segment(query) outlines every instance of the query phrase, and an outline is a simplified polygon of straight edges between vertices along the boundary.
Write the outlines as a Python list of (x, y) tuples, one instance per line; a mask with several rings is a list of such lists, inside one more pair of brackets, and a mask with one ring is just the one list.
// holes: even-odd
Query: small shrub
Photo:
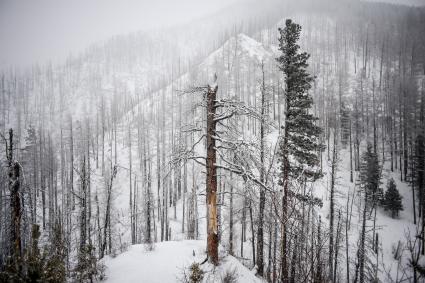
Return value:
[(237, 281), (237, 273), (235, 269), (227, 269), (222, 277), (222, 283), (236, 283)]
[(152, 240), (152, 242), (147, 242), (142, 245), (144, 245), (144, 249), (146, 252), (150, 252), (155, 250), (155, 244)]
[(193, 263), (189, 268), (190, 273), (189, 274), (189, 282), (192, 283), (198, 283), (202, 282), (204, 275), (204, 271), (200, 268), (200, 264), (196, 263)]

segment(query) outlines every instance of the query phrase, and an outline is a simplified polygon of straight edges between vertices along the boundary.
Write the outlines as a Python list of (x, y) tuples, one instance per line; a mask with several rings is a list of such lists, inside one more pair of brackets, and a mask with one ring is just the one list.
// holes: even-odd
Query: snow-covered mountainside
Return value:
[[(1, 134), (9, 148), (11, 138), (15, 151), (6, 151), (0, 185), (0, 281), (22, 263), (23, 275), (33, 274), (31, 268), (44, 267), (45, 273), (65, 274), (68, 281), (85, 282), (104, 279), (108, 282), (282, 282), (383, 282), (420, 282), (425, 279), (425, 174), (425, 42), (424, 9), (382, 4), (344, 1), (329, 8), (314, 9), (320, 3), (303, 0), (299, 9), (287, 2), (284, 18), (279, 11), (240, 23), (235, 18), (224, 32), (203, 21), (197, 27), (172, 29), (167, 33), (118, 37), (91, 47), (84, 54), (69, 59), (64, 65), (36, 67), (26, 73), (6, 72), (1, 81)], [(298, 36), (297, 25), (289, 29), (288, 17), (301, 26), (300, 38), (292, 48), (301, 47), (298, 56), (281, 42)], [(16, 174), (9, 170), (23, 170), (20, 195), (12, 191)], [(22, 243), (22, 262), (8, 263), (16, 251), (15, 242)], [(218, 243), (218, 263), (213, 257), (214, 243)], [(20, 213), (15, 213), (17, 196), (22, 202)], [(302, 73), (290, 73), (304, 68), (315, 80)], [(15, 136), (6, 134), (8, 126), (14, 129)], [(22, 239), (11, 242), (17, 231)], [(10, 209), (13, 217), (23, 216), (10, 223)], [(188, 278), (195, 275), (203, 277), (197, 281)], [(289, 91), (289, 80), (296, 86)], [(284, 144), (289, 137), (294, 144)], [(321, 0), (321, 4), (335, 1)]]
[[(220, 48), (209, 56), (195, 69), (196, 74), (184, 75), (169, 86), (153, 95), (153, 99), (172, 101), (173, 91), (178, 85), (178, 89), (187, 88), (194, 84), (189, 81), (208, 81), (209, 76), (214, 73), (218, 73), (218, 84), (223, 88), (222, 92), (229, 96), (236, 95), (237, 86), (230, 86), (237, 83), (235, 76), (255, 76), (250, 78), (253, 82), (261, 80), (261, 74), (259, 70), (261, 62), (265, 62), (267, 68), (273, 70), (274, 59), (277, 55), (277, 46), (271, 45), (267, 46), (243, 34), (239, 34), (228, 41)], [(405, 242), (407, 234), (417, 231), (412, 218), (412, 192), (408, 184), (400, 182), (397, 172), (391, 172), (387, 161), (383, 164), (381, 184), (386, 185), (391, 178), (395, 179), (398, 188), (403, 198), (404, 209), (398, 219), (391, 218), (390, 214), (382, 208), (376, 210), (376, 220), (370, 220), (367, 225), (371, 230), (373, 226), (379, 238), (379, 245), (382, 252), (376, 260), (379, 265), (379, 278), (384, 281), (397, 277), (399, 261), (394, 258), (394, 252), (399, 244)], [(354, 171), (353, 181), (350, 181), (350, 164), (349, 149), (345, 146), (339, 149), (337, 172), (336, 204), (339, 229), (344, 229), (345, 221), (350, 221), (350, 227), (344, 232), (348, 246), (348, 260), (342, 250), (339, 265), (342, 270), (346, 268), (345, 261), (354, 262), (356, 256), (361, 225), (361, 211), (362, 203), (358, 178), (358, 172)], [(331, 158), (329, 151), (324, 153), (322, 164), (325, 177), (310, 185), (312, 193), (323, 201), (323, 207), (314, 210), (316, 217), (321, 216), (324, 231), (329, 226), (329, 187), (331, 180)], [(185, 235), (182, 231), (184, 212), (181, 201), (177, 201), (175, 207), (169, 210), (171, 233), (170, 239), (177, 242), (172, 245), (190, 245), (191, 242), (184, 241)], [(192, 186), (196, 186), (199, 194), (198, 200), (199, 226), (199, 238), (206, 240), (204, 217), (206, 209), (203, 197), (205, 193), (203, 176), (200, 171), (194, 174), (202, 178), (193, 181)], [(350, 98), (355, 92), (357, 86), (353, 66), (347, 66), (352, 73), (347, 74), (346, 95)], [(228, 224), (229, 206), (225, 203), (221, 211), (223, 219), (222, 234), (223, 239), (228, 238)], [(125, 204), (120, 210), (121, 219), (116, 222), (122, 223), (127, 219), (128, 207), (125, 201), (129, 196), (125, 192), (120, 195), (121, 200), (115, 200), (119, 204)], [(268, 148), (272, 151), (276, 145), (278, 134), (277, 125), (272, 125), (268, 138)], [(130, 115), (142, 115), (146, 117), (153, 108), (151, 104), (141, 103), (144, 105), (135, 107), (139, 111)], [(118, 188), (124, 188), (129, 187), (127, 170), (118, 174)], [(248, 259), (252, 254), (251, 244), (246, 243), (243, 248), (245, 257), (243, 261), (248, 267), (252, 268), (252, 264)], [(177, 276), (188, 262), (184, 261), (171, 267), (164, 269)], [(128, 147), (124, 146), (117, 155), (124, 156), (123, 161), (117, 163), (126, 168), (129, 167), (127, 155)], [(245, 91), (256, 97), (260, 96), (259, 83), (255, 83)], [(149, 265), (137, 265), (138, 275), (153, 272)], [(242, 210), (243, 196), (235, 196), (236, 210)], [(238, 94), (250, 104), (258, 103), (255, 98), (244, 98), (242, 94)], [(138, 251), (148, 260), (149, 251), (143, 251), (142, 247), (138, 247)], [(240, 231), (234, 233), (234, 241), (238, 242), (242, 232), (237, 228), (233, 228)], [(251, 130), (245, 131), (244, 135), (255, 135), (255, 126), (251, 126)], [(239, 186), (242, 180), (228, 180), (229, 184)], [(192, 98), (183, 97), (181, 104), (194, 104), (189, 102)], [(106, 264), (116, 271), (114, 258)], [(327, 90), (326, 85), (322, 88), (318, 86), (317, 95)], [(135, 256), (132, 249), (127, 256), (125, 252), (123, 258)], [(168, 117), (164, 123), (173, 124), (172, 117)], [(118, 228), (128, 232), (128, 224)], [(227, 250), (229, 244), (223, 241), (223, 249)], [(237, 189), (243, 195), (244, 191), (243, 186)], [(197, 252), (205, 257), (205, 247), (203, 246), (202, 253)], [(297, 21), (303, 22), (306, 17), (302, 16)], [(403, 264), (407, 264), (406, 254), (403, 258)], [(165, 144), (165, 148), (172, 148), (171, 144)], [(250, 241), (251, 235), (247, 235), (246, 242)], [(194, 262), (200, 262), (200, 259), (190, 259)], [(364, 149), (366, 143), (362, 143), (360, 148)], [(135, 135), (132, 143), (137, 144)], [(205, 154), (201, 147), (199, 154)], [(155, 136), (150, 139), (155, 144)], [(254, 199), (259, 198), (254, 191)], [(324, 70), (320, 69), (315, 71), (319, 73)], [(134, 153), (133, 160), (138, 157)], [(166, 248), (161, 244), (160, 249)], [(313, 56), (320, 56), (313, 52)], [(241, 251), (239, 256), (243, 258)], [(153, 127), (160, 127), (160, 124)], [(331, 145), (326, 146), (332, 149)]]

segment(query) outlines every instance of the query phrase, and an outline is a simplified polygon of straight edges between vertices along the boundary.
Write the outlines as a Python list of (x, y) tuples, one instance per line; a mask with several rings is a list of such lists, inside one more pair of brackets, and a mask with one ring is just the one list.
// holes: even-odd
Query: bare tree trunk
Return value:
[(337, 230), (335, 242), (335, 255), (333, 273), (333, 282), (338, 282), (337, 278), (338, 264), (338, 260), (339, 250), (340, 244), (339, 244), (341, 237), (342, 224), (341, 221), (341, 210), (339, 210), (338, 217)]
[[(264, 261), (263, 257), (264, 235), (263, 229), (264, 225), (264, 218), (265, 196), (265, 189), (260, 187), (259, 212), (258, 218), (257, 241), (257, 272), (259, 276), (263, 276), (264, 265)], [(265, 90), (266, 92), (265, 85), (264, 62), (261, 66), (262, 74), (262, 83), (261, 106), (261, 110), (260, 133), (260, 169), (260, 182), (264, 184), (264, 149), (265, 113)]]
[(10, 243), (12, 260), (15, 266), (16, 272), (20, 273), (22, 268), (21, 263), (22, 256), (21, 237), (21, 219), (22, 213), (21, 209), (20, 186), (20, 167), (19, 163), (15, 162), (13, 158), (13, 131), (11, 128), (9, 131), (9, 146), (7, 154), (8, 164), (9, 170), (8, 174), (9, 180), (10, 200), (11, 212), (11, 222)]
[(252, 208), (252, 203), (250, 200), (249, 208), (250, 218), (251, 238), (252, 252), (253, 264), (255, 267), (256, 263), (255, 248), (255, 237), (254, 224)]
[[(103, 258), (104, 256), (107, 245), (107, 240), (108, 232), (109, 230), (109, 241), (111, 238), (110, 232), (111, 230), (110, 224), (111, 225), (110, 219), (111, 219), (110, 215), (111, 205), (111, 199), (112, 191), (113, 179), (115, 178), (117, 171), (116, 166), (114, 166), (110, 174), (111, 174), (108, 186), (107, 195), (106, 209), (105, 216), (103, 231), (104, 235), (103, 236), (103, 241), (100, 252), (100, 258)], [(111, 243), (110, 242), (109, 247), (111, 247)]]
[[(230, 191), (229, 210), (229, 254), (232, 255), (234, 254), (233, 249), (233, 183), (230, 184)], [(232, 177), (232, 173), (230, 173), (230, 179), (232, 183), (233, 178)]]
[(87, 187), (86, 180), (86, 171), (85, 156), (83, 156), (83, 158), (81, 166), (81, 194), (79, 198), (80, 200), (80, 234), (79, 253), (83, 253), (84, 250), (86, 245), (86, 218), (87, 214), (86, 209), (86, 196), (87, 190), (86, 192)]
[(346, 212), (345, 231), (345, 235), (346, 253), (346, 275), (347, 281), (345, 282), (350, 282), (350, 278), (349, 261), (349, 240), (348, 236), (349, 224), (349, 215), (348, 217), (349, 211), (349, 207), (350, 197), (348, 192), (347, 197)]
[(352, 140), (352, 126), (351, 119), (350, 117), (349, 126), (349, 133), (350, 153), (350, 182), (353, 183), (353, 157)]
[(333, 267), (334, 245), (334, 222), (335, 190), (336, 171), (337, 161), (337, 150), (336, 145), (337, 147), (336, 136), (337, 138), (336, 131), (334, 133), (334, 140), (331, 169), (331, 176), (330, 193), (330, 197), (329, 230), (329, 256), (328, 260), (329, 272), (329, 280), (333, 281), (332, 280), (333, 272)]
[(215, 113), (215, 105), (216, 97), (218, 86), (208, 86), (207, 99), (207, 156), (206, 169), (207, 173), (206, 182), (208, 217), (207, 242), (207, 252), (210, 262), (218, 266), (218, 238), (217, 215), (217, 181), (216, 158), (216, 152), (214, 135), (216, 130)]
[(359, 265), (359, 281), (360, 283), (364, 283), (365, 281), (365, 265), (366, 249), (365, 251), (366, 245), (365, 246), (366, 236), (366, 227), (367, 207), (367, 199), (365, 196), (364, 203), (364, 207), (362, 215), (362, 225), (360, 237), (360, 243), (358, 255)]

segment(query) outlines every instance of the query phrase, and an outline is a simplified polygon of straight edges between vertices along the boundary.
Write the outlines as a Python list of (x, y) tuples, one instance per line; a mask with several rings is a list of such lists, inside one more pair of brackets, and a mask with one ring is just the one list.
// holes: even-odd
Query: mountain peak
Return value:
[(264, 47), (263, 44), (243, 33), (241, 33), (234, 36), (229, 39), (219, 48), (211, 54), (201, 65), (214, 65), (215, 62), (221, 61), (220, 58), (232, 58), (236, 56), (239, 61), (253, 61), (257, 63), (267, 60), (272, 56), (272, 52)]
[(259, 61), (261, 61), (270, 56), (271, 54), (263, 45), (263, 44), (252, 38), (243, 33), (241, 33), (236, 36), (237, 45), (238, 44), (241, 51), (247, 53), (249, 57), (256, 59)]

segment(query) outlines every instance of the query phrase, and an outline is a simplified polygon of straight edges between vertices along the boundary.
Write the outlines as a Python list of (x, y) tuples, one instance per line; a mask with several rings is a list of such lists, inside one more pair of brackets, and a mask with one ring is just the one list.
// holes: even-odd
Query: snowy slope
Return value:
[[(201, 263), (205, 258), (205, 240), (186, 240), (184, 241), (173, 241), (157, 243), (152, 251), (147, 251), (144, 245), (132, 245), (128, 251), (114, 258), (108, 258), (105, 262), (108, 268), (106, 274), (107, 278), (106, 283), (118, 283), (125, 282), (130, 283), (145, 282), (154, 283), (177, 282), (182, 282), (183, 274), (192, 263)], [(228, 270), (235, 273), (238, 280), (234, 282), (247, 283), (259, 283), (263, 281), (256, 277), (254, 273), (242, 265), (238, 260), (231, 256), (225, 256), (221, 258), (221, 264), (212, 274), (211, 270), (213, 267), (206, 263), (201, 267), (208, 272), (204, 278), (204, 282), (220, 282)]]
[[(140, 116), (149, 119), (150, 114), (161, 101), (163, 94), (167, 101), (171, 101), (173, 95), (177, 99), (176, 89), (181, 89), (205, 81), (215, 71), (218, 75), (221, 82), (226, 79), (231, 80), (235, 66), (231, 63), (226, 65), (224, 72), (218, 72), (222, 67), (218, 63), (230, 53), (237, 52), (237, 69), (247, 71), (249, 64), (259, 65), (262, 60), (267, 60), (271, 58), (271, 53), (258, 42), (246, 35), (240, 34), (226, 42), (222, 47), (208, 56), (196, 69), (196, 77), (192, 74), (185, 74), (163, 89), (148, 96), (123, 117), (118, 127), (118, 153), (112, 149), (112, 157), (117, 154), (118, 175), (114, 181), (113, 200), (112, 206), (114, 210), (113, 221), (114, 240), (117, 253), (125, 251), (130, 241), (129, 204), (129, 154), (127, 124), (132, 124), (131, 137), (133, 148), (132, 152), (133, 168), (140, 168), (139, 160), (136, 148), (137, 140), (137, 130), (134, 128)], [(141, 282), (139, 278), (144, 278), (143, 282), (176, 282), (176, 276), (182, 272), (183, 267), (187, 268), (190, 263), (202, 261), (205, 257), (204, 253), (206, 240), (205, 215), (206, 211), (204, 201), (205, 188), (202, 168), (196, 167), (195, 172), (195, 184), (189, 183), (189, 187), (198, 186), (199, 220), (199, 241), (185, 241), (185, 235), (182, 231), (182, 202), (178, 201), (175, 212), (171, 206), (169, 210), (169, 214), (172, 242), (161, 242), (155, 244), (155, 250), (151, 252), (146, 252), (143, 245), (130, 246), (129, 250), (113, 259), (106, 259), (108, 282)], [(223, 265), (219, 266), (219, 272), (207, 273), (218, 278), (210, 278), (207, 282), (220, 282), (221, 273), (229, 269), (236, 270), (240, 282), (261, 282), (249, 270), (233, 257), (227, 256), (223, 247), (222, 258)], [(143, 128), (150, 133), (151, 155), (156, 154), (157, 138), (155, 134), (156, 129), (162, 125), (154, 121)], [(131, 178), (137, 177), (141, 188), (144, 186), (142, 172), (135, 169)], [(244, 247), (246, 259), (251, 253), (248, 242)], [(167, 128), (171, 126), (172, 118), (167, 114), (165, 123)], [(99, 191), (104, 190), (101, 182), (96, 182)], [(177, 110), (168, 107), (164, 110), (168, 113)], [(172, 146), (167, 139), (165, 145), (169, 150)], [(188, 98), (183, 103), (189, 104), (194, 103)], [(152, 168), (156, 168), (156, 158), (154, 158)], [(108, 148), (107, 156), (111, 155), (111, 150)], [(235, 241), (238, 237), (238, 232), (235, 231)], [(101, 175), (99, 168), (95, 175)], [(127, 274), (126, 279), (123, 281), (123, 274)], [(191, 256), (194, 249), (196, 257)], [(166, 137), (171, 133), (167, 129)], [(202, 145), (198, 150), (202, 154)], [(152, 188), (156, 196), (156, 187)], [(167, 160), (172, 152), (168, 152)], [(190, 172), (188, 179), (192, 179)], [(155, 237), (159, 240), (159, 233)], [(151, 183), (156, 184), (155, 179)]]
[[(160, 100), (163, 93), (168, 101), (175, 95), (175, 90), (202, 83), (206, 83), (213, 73), (218, 73), (220, 90), (230, 96), (239, 94), (227, 92), (235, 82), (235, 77), (257, 67), (264, 61), (273, 64), (277, 49), (275, 45), (267, 47), (251, 38), (241, 34), (231, 39), (209, 56), (190, 73), (184, 75), (165, 88), (153, 94), (150, 99), (134, 107), (135, 114), (129, 114), (123, 119), (123, 123), (131, 120), (133, 115), (142, 115), (147, 118), (151, 110)], [(200, 241), (185, 241), (156, 244), (156, 250), (152, 252), (145, 252), (143, 246), (132, 246), (128, 252), (106, 262), (110, 282), (117, 282), (124, 277), (124, 272), (133, 275), (126, 282), (138, 281), (144, 273), (147, 282), (173, 282), (178, 271), (193, 261), (201, 262), (205, 241), (205, 215), (203, 175), (201, 173), (201, 167), (196, 172), (200, 218)], [(394, 177), (398, 188), (403, 197), (404, 210), (398, 219), (392, 219), (387, 212), (378, 208), (376, 227), (380, 240), (380, 254), (377, 261), (380, 266), (379, 276), (384, 283), (389, 277), (396, 278), (398, 262), (393, 258), (393, 251), (398, 243), (406, 241), (406, 234), (415, 230), (412, 218), (412, 193), (407, 184), (400, 182), (397, 173), (391, 173), (388, 169), (388, 163), (384, 163), (382, 187), (386, 186), (389, 178)], [(345, 259), (345, 251), (341, 251), (340, 266), (342, 270), (339, 279), (344, 282), (345, 264), (347, 260), (353, 265), (358, 247), (361, 199), (356, 181), (350, 182), (349, 173), (349, 152), (345, 149), (341, 149), (338, 170), (336, 210), (341, 212), (343, 218), (348, 213), (353, 212), (348, 237), (349, 258)], [(120, 213), (115, 216), (118, 223), (115, 227), (123, 237), (120, 241), (129, 242), (128, 204), (128, 171), (120, 170), (117, 179), (117, 185), (120, 189), (114, 201)], [(321, 216), (325, 233), (328, 228), (330, 168), (325, 152), (323, 162), (324, 177), (312, 185), (315, 196), (321, 198), (324, 204), (316, 213)], [(176, 208), (175, 218), (173, 208), (169, 209), (172, 240), (183, 240), (186, 236), (181, 232), (182, 218), (182, 205), (180, 201)], [(119, 147), (119, 165), (128, 169), (128, 148), (124, 141)], [(243, 248), (245, 265), (252, 269), (252, 263), (248, 259), (252, 253), (250, 243), (250, 233), (248, 233), (246, 243)], [(250, 96), (248, 103), (256, 104), (254, 98), (259, 94), (257, 86), (253, 83), (246, 91)], [(357, 77), (352, 73), (348, 79), (349, 85), (346, 93), (353, 96)], [(272, 132), (269, 137), (269, 146), (272, 150), (277, 139), (277, 132)], [(224, 223), (223, 241), (224, 249), (227, 249), (227, 224)], [(235, 228), (235, 243), (240, 241), (240, 226)], [(227, 268), (227, 261), (236, 262), (233, 257), (226, 257), (222, 268)], [(256, 71), (250, 80), (254, 82), (259, 79), (260, 72)], [(241, 205), (241, 198), (235, 198), (236, 206)], [(373, 222), (368, 220), (368, 229), (372, 229)], [(228, 211), (225, 206), (222, 212), (225, 218)], [(319, 85), (317, 92), (326, 91), (325, 85), (322, 90)], [(125, 134), (121, 133), (120, 139), (126, 141)], [(132, 139), (136, 140), (136, 132), (132, 131)], [(171, 118), (167, 117), (166, 125), (170, 125)], [(235, 60), (229, 60), (232, 54), (236, 54)], [(152, 144), (156, 144), (156, 137), (152, 136)], [(133, 160), (137, 160), (136, 152), (133, 152)], [(152, 123), (151, 130), (153, 131), (157, 125)], [(242, 275), (248, 271), (240, 268)], [(320, 81), (321, 69), (317, 72)], [(313, 52), (313, 57), (321, 55)], [(348, 70), (352, 71), (352, 66), (348, 66)], [(171, 107), (165, 111), (174, 111)], [(154, 146), (150, 152), (156, 152)], [(134, 168), (138, 168), (138, 164), (133, 164)], [(255, 279), (252, 275), (247, 280)], [(191, 255), (194, 249), (196, 256)], [(403, 255), (405, 263), (407, 255)], [(158, 277), (163, 281), (155, 281)]]

